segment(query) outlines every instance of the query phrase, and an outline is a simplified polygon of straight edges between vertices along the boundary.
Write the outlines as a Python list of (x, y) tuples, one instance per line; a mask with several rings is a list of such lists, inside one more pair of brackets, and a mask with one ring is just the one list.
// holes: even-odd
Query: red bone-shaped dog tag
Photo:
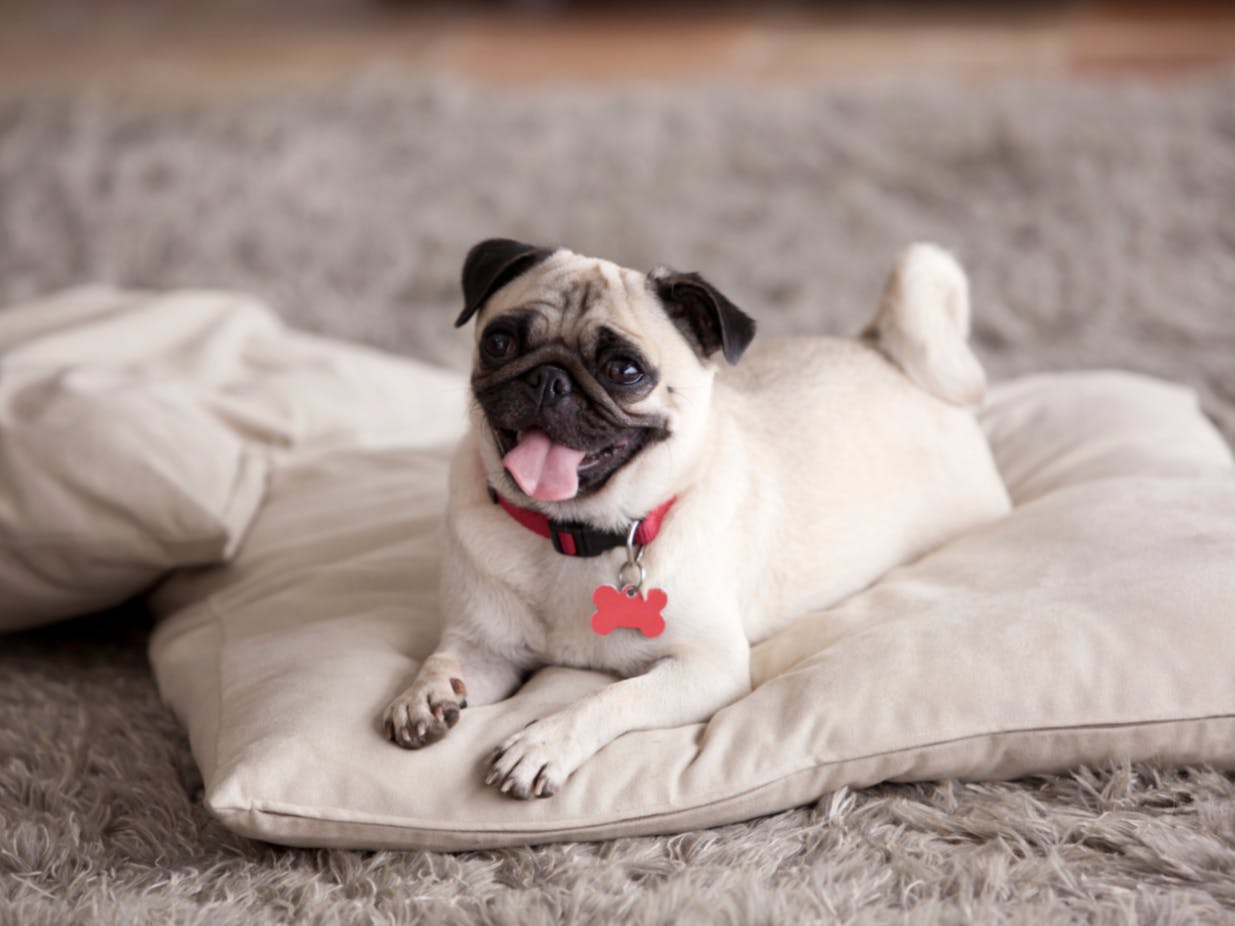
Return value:
[(598, 610), (591, 617), (591, 628), (599, 634), (606, 635), (616, 628), (635, 628), (648, 637), (660, 636), (665, 627), (665, 620), (660, 612), (667, 604), (667, 595), (662, 589), (651, 589), (646, 599), (633, 585), (622, 589), (607, 585), (603, 585), (596, 588), (593, 594), (593, 601)]

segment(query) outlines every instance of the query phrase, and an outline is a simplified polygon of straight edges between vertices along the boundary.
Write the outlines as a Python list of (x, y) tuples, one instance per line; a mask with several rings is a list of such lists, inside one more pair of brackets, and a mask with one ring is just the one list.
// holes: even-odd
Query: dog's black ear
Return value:
[(651, 275), (658, 294), (673, 321), (696, 346), (702, 356), (707, 357), (720, 349), (729, 364), (736, 364), (752, 341), (756, 331), (756, 322), (747, 315), (714, 287), (696, 273), (681, 273), (660, 269)]
[(455, 323), (455, 327), (462, 327), (478, 312), (488, 298), (504, 285), (553, 254), (556, 249), (532, 245), (508, 239), (493, 238), (483, 241), (472, 247), (465, 258), (462, 273), (462, 286), (465, 306)]

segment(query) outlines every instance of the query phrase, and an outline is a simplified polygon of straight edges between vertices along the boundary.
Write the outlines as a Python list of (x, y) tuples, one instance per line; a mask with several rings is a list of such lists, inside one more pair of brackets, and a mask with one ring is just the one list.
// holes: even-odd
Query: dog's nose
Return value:
[(544, 407), (552, 405), (571, 393), (573, 389), (573, 383), (568, 372), (561, 367), (551, 364), (544, 364), (531, 371), (524, 378), (536, 396), (538, 407)]

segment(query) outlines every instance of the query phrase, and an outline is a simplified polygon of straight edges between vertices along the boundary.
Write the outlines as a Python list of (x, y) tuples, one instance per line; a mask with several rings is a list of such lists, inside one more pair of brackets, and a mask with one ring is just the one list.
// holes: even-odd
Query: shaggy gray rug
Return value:
[[(642, 268), (661, 262), (704, 272), (773, 332), (855, 331), (871, 312), (894, 250), (918, 237), (955, 247), (973, 274), (978, 348), (995, 376), (1046, 368), (1115, 365), (1180, 379), (1198, 388), (1229, 439), (1235, 436), (1235, 85), (1230, 75), (1164, 86), (1043, 84), (749, 90), (704, 88), (487, 93), (453, 84), (403, 84), (376, 78), (324, 96), (172, 111), (131, 110), (102, 100), (0, 100), (0, 302), (95, 278), (150, 287), (221, 285), (258, 292), (299, 325), (459, 365), (467, 338), (453, 330), (459, 262), (468, 245), (492, 233), (565, 244)], [(1235, 776), (1210, 770), (1118, 766), (997, 784), (892, 785), (822, 796), (818, 804), (738, 825), (671, 837), (473, 853), (301, 851), (256, 844), (228, 834), (205, 813), (186, 740), (158, 699), (143, 655), (148, 626), (137, 606), (0, 641), (0, 923), (506, 922), (1110, 922), (1209, 922), (1235, 919)]]

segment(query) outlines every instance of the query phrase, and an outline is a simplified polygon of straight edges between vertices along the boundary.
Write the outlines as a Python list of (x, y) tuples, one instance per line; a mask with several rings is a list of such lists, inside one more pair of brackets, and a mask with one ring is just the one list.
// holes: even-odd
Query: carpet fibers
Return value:
[[(894, 251), (917, 237), (954, 247), (973, 275), (976, 344), (993, 377), (1040, 369), (1120, 365), (1192, 384), (1229, 440), (1235, 437), (1235, 85), (1230, 75), (1155, 86), (1092, 83), (888, 86), (812, 89), (541, 90), (517, 94), (374, 77), (324, 95), (180, 109), (133, 109), (101, 99), (0, 100), (0, 303), (93, 279), (147, 287), (227, 286), (262, 294), (296, 325), (460, 366), (468, 337), (453, 330), (461, 256), (472, 242), (494, 234), (561, 243), (641, 268), (663, 263), (704, 273), (772, 332), (856, 332), (871, 312)], [(819, 803), (746, 823), (675, 836), (470, 853), (311, 851), (265, 846), (229, 834), (205, 812), (187, 741), (158, 699), (144, 656), (149, 623), (139, 605), (0, 640), (0, 922), (7, 923), (783, 922), (1235, 922), (1235, 776), (1208, 769), (1117, 765), (1007, 783), (893, 784), (820, 796)]]

